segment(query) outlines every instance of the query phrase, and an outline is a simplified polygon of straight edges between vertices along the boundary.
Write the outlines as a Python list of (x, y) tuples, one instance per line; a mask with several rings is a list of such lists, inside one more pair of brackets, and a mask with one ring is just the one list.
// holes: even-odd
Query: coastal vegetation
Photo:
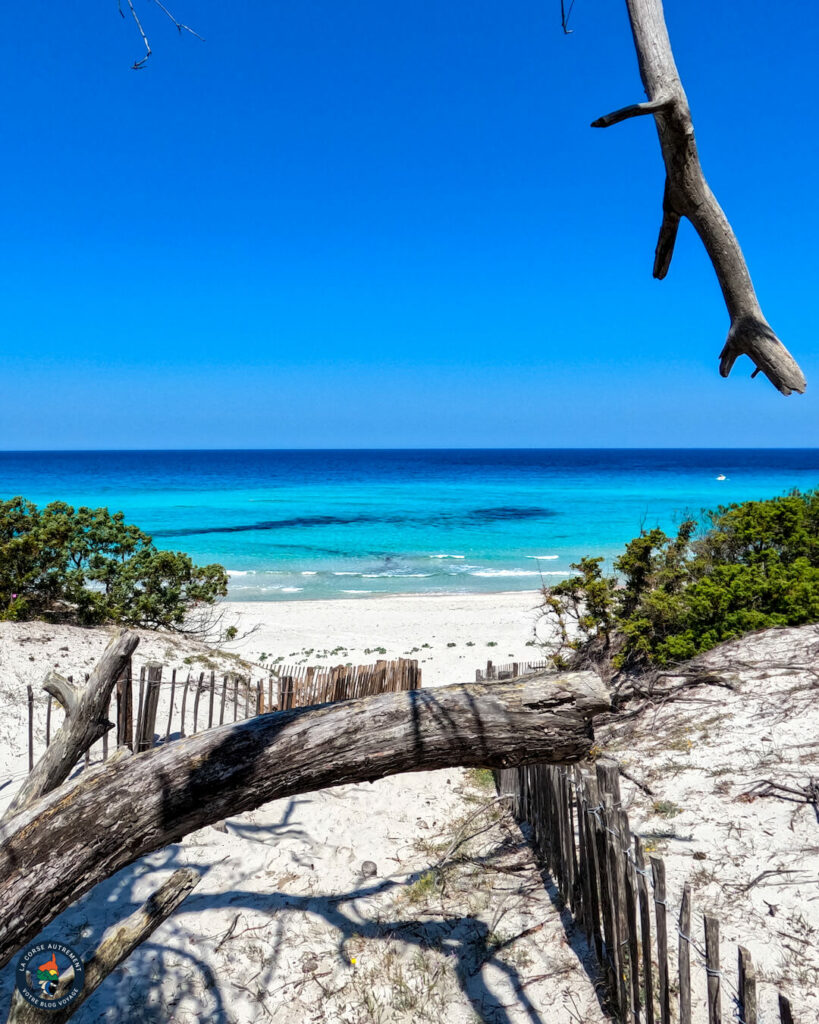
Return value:
[(186, 553), (158, 550), (148, 534), (125, 521), (123, 513), (101, 508), (75, 508), (63, 502), (53, 502), (41, 508), (20, 496), (0, 502), (0, 619), (19, 621), (37, 618), (69, 620), (86, 626), (111, 622), (150, 628), (182, 629), (193, 607), (212, 604), (227, 593), (227, 573), (221, 565), (196, 566)]
[(682, 522), (674, 537), (659, 529), (643, 530), (614, 562), (614, 574), (604, 574), (602, 557), (586, 557), (571, 566), (577, 574), (544, 590), (543, 614), (555, 629), (545, 645), (559, 668), (593, 664), (613, 672), (676, 664), (708, 650), (726, 640), (767, 627), (795, 626), (819, 621), (819, 490), (803, 492), (796, 490), (780, 497), (723, 506)]

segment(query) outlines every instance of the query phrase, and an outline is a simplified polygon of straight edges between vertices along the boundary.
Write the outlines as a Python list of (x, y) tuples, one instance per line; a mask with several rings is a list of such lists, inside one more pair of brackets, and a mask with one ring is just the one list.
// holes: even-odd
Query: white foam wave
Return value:
[(530, 555), (525, 557), (530, 559), (541, 560), (554, 560), (559, 558), (559, 555), (549, 554), (547, 555)]
[(340, 592), (350, 594), (369, 594), (374, 592), (370, 590), (360, 589), (345, 589)]
[(392, 579), (411, 578), (427, 578), (434, 574), (418, 573), (385, 572), (383, 573), (366, 573), (360, 574), (362, 578), (373, 579), (388, 578)]
[(335, 576), (357, 576), (360, 574), (353, 571), (334, 571), (333, 574)]
[(431, 558), (438, 559), (463, 559), (466, 557), (464, 555), (456, 554), (435, 554), (430, 556)]
[(282, 587), (278, 588), (282, 593), (293, 593), (300, 592), (304, 589), (301, 587)]
[(301, 574), (303, 576), (313, 576), (317, 575), (317, 571), (302, 571)]
[(469, 575), (480, 577), (494, 578), (507, 577), (536, 577), (542, 574), (536, 570), (512, 569), (484, 569), (476, 571), (470, 572)]
[(229, 577), (235, 577), (251, 575), (256, 573), (252, 570), (241, 570), (227, 569), (226, 572)]

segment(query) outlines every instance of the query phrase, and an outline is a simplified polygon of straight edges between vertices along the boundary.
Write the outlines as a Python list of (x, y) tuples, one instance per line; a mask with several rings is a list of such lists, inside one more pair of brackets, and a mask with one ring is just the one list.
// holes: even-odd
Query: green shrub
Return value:
[(577, 574), (544, 590), (544, 614), (556, 624), (556, 640), (547, 645), (558, 668), (592, 662), (609, 665), (614, 669), (637, 669), (652, 665), (664, 666), (691, 658), (731, 638), (761, 628), (819, 622), (819, 491), (793, 492), (777, 498), (725, 506), (703, 514), (702, 524), (687, 518), (673, 538), (658, 529), (643, 532), (626, 545), (623, 554), (614, 561), (614, 575), (604, 575), (601, 558), (585, 558), (571, 566)]
[(0, 619), (65, 618), (84, 624), (115, 622), (147, 627), (180, 628), (193, 605), (210, 604), (227, 593), (227, 574), (221, 565), (196, 566), (187, 554), (156, 549), (150, 536), (124, 521), (123, 513), (111, 513), (106, 509), (77, 508), (56, 501), (41, 509), (19, 496), (0, 503)]

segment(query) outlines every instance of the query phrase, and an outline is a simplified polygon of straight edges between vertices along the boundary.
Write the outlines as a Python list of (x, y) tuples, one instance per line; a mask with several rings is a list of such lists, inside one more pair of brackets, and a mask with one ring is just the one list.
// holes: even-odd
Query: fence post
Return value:
[(174, 700), (176, 681), (176, 676), (177, 670), (173, 668), (172, 673), (170, 696), (167, 728), (165, 736), (165, 741), (169, 740), (172, 724), (172, 719), (174, 707)]
[(279, 690), (279, 710), (286, 710), (292, 707), (293, 691), (293, 677), (289, 675), (280, 677)]
[(709, 916), (704, 916), (704, 922), (707, 982), (707, 993), (709, 1024), (721, 1024), (722, 1020), (721, 1011), (719, 937), (719, 923), (717, 919)]
[(631, 848), (631, 834), (626, 812), (621, 809), (618, 813), (618, 820), (621, 844), (627, 931), (628, 929), (628, 950), (630, 965), (631, 995), (634, 1021), (640, 1023), (641, 993), (639, 963), (639, 949), (636, 907), (636, 873), (630, 856)]
[(654, 897), (657, 938), (658, 970), (660, 1013), (661, 1024), (671, 1024), (668, 954), (665, 867), (664, 863), (659, 857), (650, 857), (654, 886)]
[(130, 657), (116, 684), (117, 698), (117, 747), (126, 746), (133, 751), (134, 747), (133, 734), (133, 696), (132, 673), (132, 662)]
[(34, 765), (34, 745), (33, 736), (34, 698), (33, 689), (30, 683), (27, 687), (28, 719), (28, 742), (29, 764), (29, 773), (33, 771)]
[(641, 927), (644, 998), (646, 1024), (654, 1024), (654, 1003), (651, 936), (651, 917), (643, 845), (640, 837), (635, 835), (634, 840)]
[(738, 997), (740, 1018), (747, 1024), (758, 1024), (755, 972), (749, 951), (744, 947), (738, 946)]
[[(84, 767), (87, 769), (90, 765), (90, 747), (85, 750), (84, 759)], [(90, 677), (90, 673), (84, 673), (84, 679), (86, 685)], [(69, 677), (69, 681), (71, 681), (71, 677)]]
[(191, 673), (188, 672), (187, 677), (183, 691), (181, 710), (180, 738), (184, 738), (186, 735), (185, 727), (186, 707), (187, 696), (191, 680)]
[(601, 918), (602, 900), (599, 877), (600, 871), (595, 837), (597, 824), (596, 820), (598, 800), (596, 779), (583, 771), (582, 777), (585, 823), (585, 836), (587, 864), (589, 871), (589, 902), (591, 933), (598, 961), (601, 965), (605, 963), (603, 955), (603, 935), (601, 929)]
[(679, 920), (678, 958), (679, 972), (679, 990), (680, 1024), (691, 1024), (690, 950), (691, 934), (691, 888), (690, 884), (684, 884), (683, 895), (680, 909)]
[[(137, 735), (137, 753), (151, 748), (154, 744), (156, 721), (163, 666), (157, 663), (149, 663), (147, 667), (147, 679), (144, 696), (144, 702), (141, 701), (141, 714), (138, 722)], [(141, 692), (143, 681), (141, 678)]]
[(220, 710), (219, 721), (220, 727), (224, 722), (225, 711), (226, 703), (226, 698), (228, 682), (228, 677), (226, 674), (223, 678), (223, 682), (220, 701)]
[(145, 665), (140, 667), (139, 690), (139, 694), (137, 707), (136, 726), (136, 747), (135, 752), (138, 752), (139, 748), (138, 744), (139, 740), (141, 724), (143, 716), (144, 695), (145, 683)]
[(617, 1001), (617, 976), (616, 941), (614, 935), (614, 914), (612, 888), (607, 851), (608, 847), (602, 798), (597, 778), (590, 778), (589, 783), (590, 794), (596, 813), (592, 816), (596, 849), (603, 927), (603, 935), (605, 942), (605, 959), (603, 963), (607, 979), (607, 987), (614, 1001)]
[(196, 685), (196, 689), (194, 699), (194, 710), (193, 733), (194, 735), (198, 730), (198, 714), (199, 704), (203, 682), (204, 682), (204, 672), (200, 672), (199, 679)]
[(621, 1014), (625, 1019), (630, 1019), (630, 989), (627, 968), (627, 956), (625, 952), (628, 943), (624, 885), (620, 834), (618, 826), (619, 808), (615, 809), (611, 794), (607, 792), (604, 796), (604, 820), (606, 827), (607, 848), (612, 887), (614, 913), (613, 917), (614, 927), (615, 961), (617, 969), (618, 1003)]
[(215, 692), (215, 671), (211, 670), (210, 674), (209, 691), (208, 722), (208, 729), (212, 728), (213, 724)]
[(790, 1003), (786, 997), (780, 993), (778, 996), (780, 1019), (780, 1024), (794, 1024)]
[(591, 906), (590, 883), (591, 872), (588, 862), (588, 849), (586, 838), (585, 802), (582, 785), (582, 776), (579, 768), (575, 765), (570, 779), (575, 796), (575, 800), (577, 823), (577, 876), (580, 889), (580, 920), (583, 925), (587, 943), (591, 944)]
[(627, 928), (623, 871), (620, 862), (622, 858), (621, 840), (619, 826), (619, 813), (621, 801), (619, 782), (619, 767), (616, 763), (599, 760), (595, 766), (603, 804), (603, 819), (612, 915), (612, 959), (615, 972), (617, 1000), (621, 1015), (630, 1019), (630, 991), (626, 970), (626, 958), (623, 951), (627, 943)]

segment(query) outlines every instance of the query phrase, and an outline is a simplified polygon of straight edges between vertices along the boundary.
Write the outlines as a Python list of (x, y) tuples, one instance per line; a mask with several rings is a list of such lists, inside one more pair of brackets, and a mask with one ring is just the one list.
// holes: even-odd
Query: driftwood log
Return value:
[(49, 673), (42, 687), (58, 700), (65, 710), (65, 720), (43, 755), (25, 781), (0, 821), (9, 819), (64, 782), (86, 750), (114, 725), (105, 718), (114, 686), (139, 642), (138, 634), (124, 631), (111, 640), (83, 689), (76, 688), (66, 679), (54, 672)]
[(396, 773), (462, 766), (508, 767), (531, 762), (574, 762), (587, 754), (592, 744), (591, 717), (609, 707), (609, 698), (595, 674), (579, 672), (558, 676), (543, 674), (503, 683), (461, 685), (373, 696), (340, 703), (269, 714), (214, 729), (88, 770), (0, 825), (0, 966), (62, 911), (98, 883), (139, 858), (225, 817), (253, 809), (268, 801), (341, 784), (371, 781)]
[(655, 255), (654, 278), (663, 279), (669, 269), (681, 217), (687, 217), (699, 234), (715, 270), (730, 317), (730, 330), (720, 358), (720, 374), (727, 378), (738, 356), (745, 354), (755, 363), (754, 377), (761, 370), (784, 395), (805, 391), (806, 382), (802, 371), (763, 316), (743, 254), (729, 222), (704, 177), (697, 150), (691, 114), (671, 48), (661, 0), (626, 0), (642, 80), (648, 101), (625, 107), (592, 121), (592, 127), (608, 127), (635, 116), (654, 115), (666, 171), (662, 221)]
[[(121, 963), (167, 919), (187, 897), (200, 880), (200, 874), (192, 868), (183, 868), (174, 872), (162, 886), (139, 908), (125, 919), (108, 929), (93, 952), (83, 958), (85, 972), (83, 989), (79, 998), (63, 1011), (45, 1011), (30, 1005), (15, 989), (12, 999), (7, 1024), (64, 1024), (93, 993), (111, 972)], [(57, 996), (68, 990), (74, 977), (74, 969), (73, 966), (61, 980)]]

